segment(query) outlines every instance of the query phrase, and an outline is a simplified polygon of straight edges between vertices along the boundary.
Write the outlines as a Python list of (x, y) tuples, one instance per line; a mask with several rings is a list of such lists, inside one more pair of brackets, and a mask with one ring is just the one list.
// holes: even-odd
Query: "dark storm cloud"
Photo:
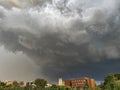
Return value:
[[(78, 75), (87, 75), (88, 74), (95, 77), (96, 73), (90, 70), (94, 69), (95, 70), (99, 69), (95, 64), (97, 64), (107, 60), (107, 62), (111, 61), (114, 62), (114, 59), (120, 59), (120, 35), (119, 37), (120, 32), (119, 28), (120, 24), (120, 17), (119, 2), (116, 0), (102, 0), (98, 2), (97, 0), (91, 1), (93, 0), (78, 1), (80, 0), (53, 0), (54, 2), (48, 0), (42, 1), (44, 0), (38, 0), (30, 2), (31, 1), (24, 1), (17, 0), (15, 3), (15, 0), (11, 0), (13, 4), (6, 5), (10, 2), (1, 2), (0, 11), (0, 43), (6, 47), (10, 51), (17, 52), (21, 51), (25, 54), (32, 58), (37, 65), (39, 65), (42, 70), (40, 73), (41, 74), (52, 79), (56, 77), (63, 76), (67, 76), (71, 75), (71, 78), (74, 74)], [(10, 5), (11, 9), (7, 9), (6, 6), (8, 6)], [(91, 69), (89, 64), (93, 65)], [(107, 8), (106, 3), (109, 3)], [(108, 68), (112, 66), (108, 65)], [(100, 74), (103, 72), (101, 70)], [(119, 63), (119, 60), (116, 61)], [(18, 5), (17, 7), (14, 5)], [(115, 70), (110, 70), (113, 71)]]

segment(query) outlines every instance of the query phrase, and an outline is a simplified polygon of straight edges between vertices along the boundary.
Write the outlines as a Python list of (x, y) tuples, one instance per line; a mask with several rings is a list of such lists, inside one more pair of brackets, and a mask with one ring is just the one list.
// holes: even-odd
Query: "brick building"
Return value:
[(76, 79), (66, 80), (65, 81), (65, 85), (74, 87), (78, 87), (85, 88), (83, 87), (94, 88), (95, 87), (95, 83), (94, 79), (88, 78), (74, 78)]

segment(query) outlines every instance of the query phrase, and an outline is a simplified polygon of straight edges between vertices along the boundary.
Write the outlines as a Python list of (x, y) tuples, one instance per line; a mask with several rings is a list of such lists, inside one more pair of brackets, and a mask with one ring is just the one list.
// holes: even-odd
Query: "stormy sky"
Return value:
[(58, 77), (63, 77), (64, 81), (66, 79), (80, 77), (89, 77), (94, 78), (98, 81), (102, 81), (104, 76), (108, 73), (114, 72), (115, 73), (120, 72), (120, 41), (120, 0), (0, 0), (0, 79), (5, 80), (7, 79), (12, 80), (31, 80), (37, 77), (42, 77), (47, 79), (47, 80), (56, 82)]

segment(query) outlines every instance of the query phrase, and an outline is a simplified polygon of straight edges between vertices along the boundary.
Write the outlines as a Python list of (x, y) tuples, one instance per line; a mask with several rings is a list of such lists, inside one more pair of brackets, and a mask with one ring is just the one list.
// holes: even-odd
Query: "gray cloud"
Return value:
[[(75, 67), (81, 67), (86, 66), (90, 63), (95, 63), (100, 62), (107, 59), (116, 59), (120, 58), (120, 48), (119, 44), (120, 39), (119, 34), (120, 34), (119, 27), (120, 26), (119, 3), (117, 0), (102, 0), (98, 2), (97, 0), (91, 1), (93, 0), (86, 0), (82, 1), (76, 0), (54, 0), (57, 2), (53, 2), (48, 0), (42, 1), (44, 0), (37, 0), (33, 2), (27, 1), (14, 0), (12, 1), (6, 2), (1, 1), (0, 12), (0, 42), (4, 47), (10, 51), (17, 52), (21, 51), (25, 54), (32, 58), (35, 63), (40, 66), (42, 70), (40, 74), (42, 74), (46, 77), (53, 78), (59, 74), (59, 73), (66, 74), (66, 72), (74, 72)], [(19, 2), (19, 6), (17, 6), (16, 2)], [(111, 7), (106, 7), (106, 2), (109, 6)], [(6, 8), (7, 6), (11, 7), (10, 9)], [(79, 72), (78, 68), (75, 72)], [(78, 74), (82, 73), (82, 70), (81, 72)], [(85, 72), (83, 72), (86, 76)]]

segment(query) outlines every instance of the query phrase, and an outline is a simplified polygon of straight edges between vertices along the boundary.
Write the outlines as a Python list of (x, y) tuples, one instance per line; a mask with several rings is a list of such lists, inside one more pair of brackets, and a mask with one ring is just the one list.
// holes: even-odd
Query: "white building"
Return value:
[(64, 85), (61, 77), (60, 79), (59, 77), (58, 82), (59, 87), (60, 86)]

